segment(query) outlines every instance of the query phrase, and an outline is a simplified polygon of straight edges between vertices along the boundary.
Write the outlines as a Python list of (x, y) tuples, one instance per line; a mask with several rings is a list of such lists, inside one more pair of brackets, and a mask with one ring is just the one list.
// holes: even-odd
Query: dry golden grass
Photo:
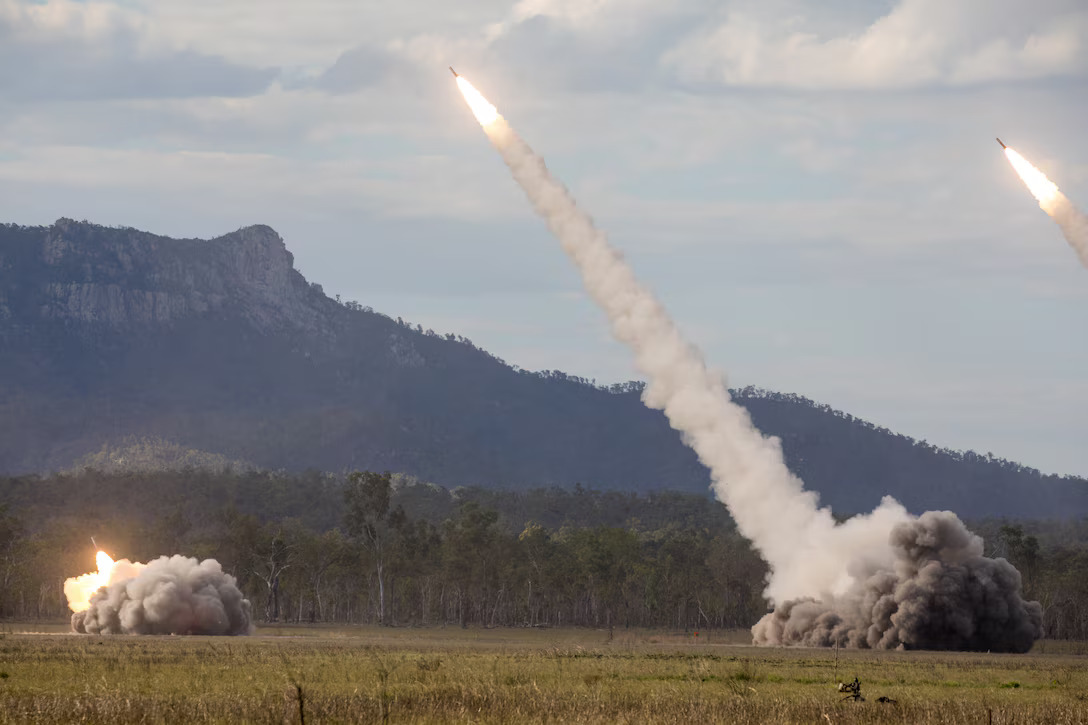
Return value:
[[(766, 649), (745, 646), (747, 633), (694, 637), (664, 633), (579, 630), (513, 630), (308, 627), (265, 628), (250, 638), (112, 637), (18, 633), (11, 627), (0, 638), (0, 722), (174, 723), (181, 722), (300, 722), (299, 691), (306, 722), (586, 722), (875, 723), (1088, 723), (1088, 674), (1082, 654), (1006, 655)], [(867, 702), (843, 702), (834, 684), (860, 677)], [(880, 694), (896, 699), (896, 705), (875, 702)]]

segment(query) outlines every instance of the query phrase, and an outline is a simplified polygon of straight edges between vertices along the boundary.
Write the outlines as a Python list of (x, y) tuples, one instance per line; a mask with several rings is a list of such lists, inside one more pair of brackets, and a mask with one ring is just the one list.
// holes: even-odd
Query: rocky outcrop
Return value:
[(175, 240), (129, 229), (113, 229), (62, 218), (39, 235), (41, 269), (35, 274), (42, 317), (120, 329), (133, 326), (166, 324), (186, 318), (223, 312), (242, 315), (262, 330), (301, 327), (314, 331), (328, 330), (328, 314), (335, 304), (307, 282), (293, 267), (293, 258), (280, 235), (264, 225), (249, 226), (212, 240)]
[(125, 290), (115, 284), (50, 282), (46, 287), (46, 293), (50, 303), (43, 310), (44, 315), (57, 319), (70, 319), (85, 323), (103, 323), (117, 328), (134, 324), (166, 323), (193, 313), (205, 312), (209, 308), (205, 301), (197, 296), (175, 295), (163, 291), (141, 290)]

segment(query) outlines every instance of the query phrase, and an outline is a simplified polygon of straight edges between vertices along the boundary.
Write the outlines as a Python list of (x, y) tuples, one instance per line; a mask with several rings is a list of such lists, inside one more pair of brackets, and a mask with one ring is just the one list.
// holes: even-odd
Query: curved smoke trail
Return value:
[[(684, 339), (658, 300), (637, 281), (631, 268), (559, 181), (551, 176), (545, 164), (497, 112), (462, 76), (456, 81), (482, 127), (534, 207), (578, 267), (586, 290), (607, 314), (613, 335), (634, 350), (637, 368), (649, 379), (643, 398), (646, 405), (663, 411), (672, 425), (709, 469), (716, 496), (727, 505), (742, 535), (751, 540), (772, 569), (765, 595), (780, 606), (800, 597), (817, 598), (833, 609), (857, 598), (858, 587), (876, 572), (889, 572), (898, 582), (896, 550), (889, 538), (895, 527), (911, 524), (915, 519), (896, 501), (887, 496), (874, 512), (836, 524), (829, 509), (819, 507), (816, 493), (804, 490), (802, 482), (786, 468), (778, 438), (764, 436), (755, 428), (747, 411), (731, 400), (723, 375), (708, 370), (699, 351)], [(1027, 626), (1038, 634), (1042, 625), (1034, 620)], [(1019, 575), (1013, 583), (1012, 595), (1018, 598)], [(959, 601), (946, 597), (930, 600), (935, 603)], [(976, 619), (971, 612), (955, 612), (963, 618)], [(757, 641), (772, 642), (757, 635)]]

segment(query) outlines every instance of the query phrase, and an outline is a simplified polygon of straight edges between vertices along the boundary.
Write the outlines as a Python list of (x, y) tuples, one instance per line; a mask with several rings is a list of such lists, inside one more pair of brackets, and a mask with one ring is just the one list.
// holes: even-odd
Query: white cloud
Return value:
[(265, 90), (278, 72), (268, 67), (247, 67), (227, 62), (220, 57), (196, 52), (177, 45), (155, 45), (149, 42), (147, 21), (138, 13), (110, 3), (62, 0), (34, 3), (0, 0), (0, 98), (19, 101), (84, 100), (124, 98), (155, 98), (247, 95)]
[(623, 34), (631, 28), (641, 26), (647, 17), (669, 14), (676, 11), (677, 4), (670, 7), (648, 0), (519, 0), (501, 21), (488, 25), (484, 35), (490, 42), (508, 33), (518, 25), (540, 18), (546, 18), (574, 31), (600, 33)]
[(148, 19), (152, 37), (208, 53), (215, 53), (238, 63), (306, 67), (317, 70), (328, 67), (345, 51), (363, 45), (379, 49), (392, 39), (440, 31), (446, 36), (455, 37), (477, 33), (509, 6), (508, 0), (459, 0), (455, 2), (364, 2), (356, 0), (228, 0), (131, 0)]
[(1062, 76), (1088, 76), (1088, 6), (1071, 0), (1050, 0), (1025, 4), (1017, 0), (902, 0), (887, 14), (864, 28), (827, 37), (810, 30), (806, 14), (793, 15), (787, 22), (743, 9), (727, 10), (724, 22), (706, 30), (697, 30), (663, 56), (662, 62), (687, 82), (808, 89), (914, 87), (932, 85), (958, 85)]
[(140, 25), (138, 16), (113, 3), (92, 1), (88, 2), (76, 2), (72, 0), (52, 0), (42, 3), (30, 3), (17, 0), (0, 0), (0, 26), (10, 38), (16, 34), (25, 40), (42, 40), (62, 36), (70, 39), (83, 38), (107, 39), (124, 30), (134, 29)]

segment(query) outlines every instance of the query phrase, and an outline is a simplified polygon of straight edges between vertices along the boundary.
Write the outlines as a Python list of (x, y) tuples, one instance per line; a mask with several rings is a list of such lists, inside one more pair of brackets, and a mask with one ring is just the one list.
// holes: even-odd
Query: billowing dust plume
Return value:
[(1058, 224), (1065, 238), (1077, 254), (1084, 266), (1088, 268), (1088, 215), (1078, 209), (1046, 176), (1012, 148), (1005, 147), (1005, 156), (1038, 202), (1040, 207)]
[(893, 526), (889, 540), (895, 557), (892, 568), (857, 569), (853, 584), (845, 594), (820, 601), (809, 598), (788, 601), (761, 619), (753, 629), (755, 644), (921, 649), (982, 650), (1025, 652), (1042, 633), (1042, 611), (1039, 602), (1025, 602), (1020, 596), (1020, 573), (1005, 560), (984, 558), (982, 540), (967, 529), (954, 513), (930, 511), (911, 521)]
[(251, 605), (239, 589), (234, 577), (224, 572), (218, 562), (210, 559), (202, 561), (178, 555), (161, 557), (146, 564), (110, 560), (102, 551), (97, 558), (100, 571), (65, 581), (65, 592), (73, 613), (71, 621), (73, 632), (94, 634), (149, 634), (246, 635), (252, 631)]
[[(662, 411), (709, 469), (716, 496), (727, 505), (741, 533), (753, 542), (772, 570), (765, 594), (776, 604), (805, 596), (832, 603), (854, 589), (861, 578), (879, 570), (898, 578), (897, 553), (889, 534), (899, 525), (910, 525), (915, 519), (897, 502), (887, 496), (874, 512), (836, 524), (829, 509), (818, 507), (818, 498), (785, 466), (779, 439), (762, 435), (754, 426), (747, 411), (732, 401), (722, 374), (708, 370), (699, 351), (683, 338), (659, 301), (637, 281), (631, 268), (559, 181), (551, 176), (542, 159), (518, 136), (497, 111), (460, 75), (456, 80), (474, 114), (532, 204), (580, 270), (586, 290), (607, 313), (613, 335), (634, 350), (637, 367), (648, 379), (643, 402)], [(1014, 585), (1008, 596), (1020, 597)]]

